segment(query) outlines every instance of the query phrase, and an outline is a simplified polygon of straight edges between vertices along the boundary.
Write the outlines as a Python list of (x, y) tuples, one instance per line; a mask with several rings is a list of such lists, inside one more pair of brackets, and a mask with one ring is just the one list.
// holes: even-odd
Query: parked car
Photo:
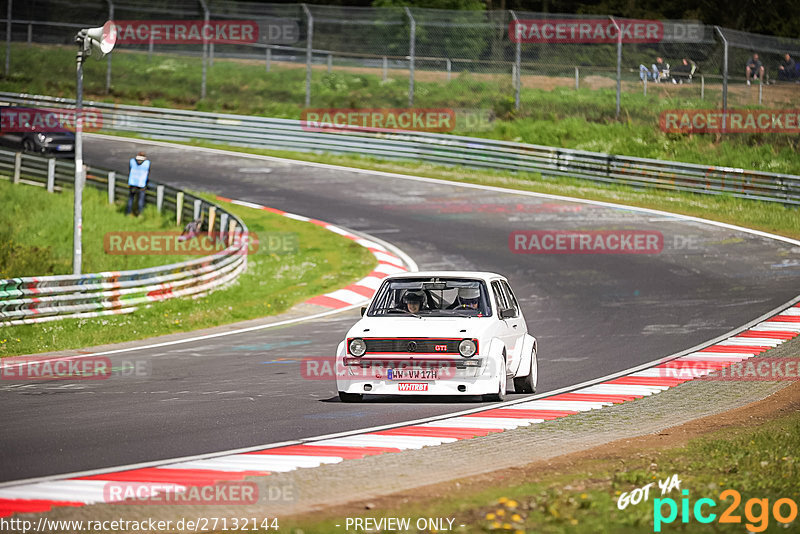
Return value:
[(538, 378), (537, 341), (529, 332), (521, 309), (506, 278), (494, 272), (433, 272), (403, 273), (385, 278), (368, 307), (362, 308), (362, 317), (349, 331), (337, 349), (337, 390), (342, 402), (361, 401), (364, 394), (411, 395), (481, 395), (486, 400), (499, 401), (505, 398), (507, 378), (513, 378), (515, 392), (535, 393)]

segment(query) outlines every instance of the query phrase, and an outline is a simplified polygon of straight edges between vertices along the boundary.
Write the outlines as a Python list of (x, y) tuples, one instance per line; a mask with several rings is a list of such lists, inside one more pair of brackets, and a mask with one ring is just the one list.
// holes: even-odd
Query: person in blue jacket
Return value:
[(145, 203), (145, 194), (149, 177), (150, 166), (151, 162), (146, 157), (145, 152), (139, 152), (136, 156), (130, 159), (128, 180), (129, 190), (129, 197), (126, 210), (126, 215), (131, 214), (134, 207), (134, 198), (138, 196), (138, 208), (135, 213), (137, 217), (143, 212)]

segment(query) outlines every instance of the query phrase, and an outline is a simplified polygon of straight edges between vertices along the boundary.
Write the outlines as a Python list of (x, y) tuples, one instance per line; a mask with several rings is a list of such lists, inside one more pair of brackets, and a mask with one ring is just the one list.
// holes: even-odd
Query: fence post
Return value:
[(388, 71), (388, 60), (386, 56), (383, 56), (383, 74), (383, 82), (387, 81)]
[(207, 227), (209, 235), (213, 234), (215, 221), (216, 217), (216, 206), (210, 206), (208, 212), (208, 227)]
[[(208, 42), (205, 36), (205, 32), (203, 32), (202, 62), (201, 94), (201, 99), (206, 99), (207, 77), (207, 66)], [(209, 24), (210, 14), (205, 0), (198, 0), (204, 13), (204, 27)]]
[[(110, 93), (111, 78), (112, 70), (112, 54), (107, 54), (107, 67), (106, 72), (105, 91), (106, 95)], [(112, 0), (105, 0), (108, 4), (109, 8), (108, 20), (114, 20), (114, 5)]]
[(161, 213), (163, 208), (164, 194), (164, 185), (158, 185), (156, 189), (156, 203), (157, 213)]
[(327, 59), (327, 72), (330, 74), (332, 71), (332, 65), (333, 63), (332, 56), (333, 58), (332, 54), (328, 54)]
[(236, 220), (231, 218), (229, 221), (229, 225), (227, 235), (227, 246), (231, 246), (233, 239), (235, 235), (237, 225)]
[(148, 52), (147, 59), (149, 63), (152, 59), (152, 55), (154, 50), (154, 41), (152, 33), (151, 35), (148, 44)]
[(32, 31), (33, 25), (29, 23), (27, 26), (27, 46), (30, 47), (32, 43)]
[(308, 20), (306, 50), (306, 80), (305, 107), (310, 107), (311, 93), (312, 67), (313, 53), (312, 55), (313, 45), (313, 30), (314, 20), (311, 12), (307, 5), (303, 2), (302, 6)]
[(704, 100), (704, 92), (705, 88), (704, 81), (704, 75), (701, 75), (701, 100)]
[(416, 22), (409, 8), (405, 5), (404, 9), (409, 19), (410, 23), (409, 50), (409, 107), (413, 106), (414, 96), (414, 79), (415, 57)]
[(579, 88), (579, 67), (577, 66), (574, 67), (575, 71), (575, 90), (577, 91)]
[(181, 191), (176, 194), (176, 225), (181, 226), (184, 195), (185, 194)]
[(763, 84), (764, 86), (763, 81), (764, 80), (760, 81), (758, 88), (758, 104), (760, 105), (762, 104)]
[(194, 221), (199, 220), (202, 209), (202, 200), (200, 199), (195, 199), (194, 201), (193, 212), (193, 219)]
[(210, 43), (209, 44), (209, 67), (213, 67), (214, 61), (214, 43), (212, 42)]
[(5, 76), (8, 76), (10, 72), (10, 58), (11, 36), (11, 30), (12, 10), (13, 0), (7, 0), (6, 34), (6, 46), (5, 65), (4, 70)]
[(645, 78), (643, 80), (643, 95), (646, 96), (647, 94), (647, 78), (645, 75)]
[(449, 83), (451, 80), (451, 72), (452, 68), (451, 65), (451, 61), (448, 57), (446, 60), (447, 80)]
[(229, 217), (227, 213), (223, 212), (220, 216), (220, 227), (219, 234), (217, 237), (217, 241), (225, 243), (225, 232), (228, 222)]
[[(521, 72), (521, 39), (516, 38), (514, 70), (515, 75), (512, 81), (515, 89), (515, 109), (519, 111), (520, 105)], [(515, 22), (515, 36), (517, 35), (516, 28), (516, 23), (518, 20), (517, 14), (512, 10), (508, 10)]]
[(16, 152), (15, 155), (13, 181), (14, 184), (18, 184), (20, 180), (22, 154), (23, 152)]
[(614, 18), (615, 17), (609, 17), (617, 32), (617, 61), (616, 84), (616, 118), (619, 119), (620, 111), (621, 76), (621, 67), (622, 45), (622, 34), (621, 29)]
[(271, 68), (271, 48), (268, 46), (266, 49), (266, 61), (265, 59), (266, 67), (266, 72), (270, 72)]
[(54, 192), (55, 168), (56, 161), (55, 158), (48, 158), (47, 184), (47, 190), (50, 194)]
[(108, 185), (107, 189), (108, 199), (109, 204), (114, 204), (115, 200), (116, 175), (116, 171), (109, 171), (107, 177), (108, 175)]

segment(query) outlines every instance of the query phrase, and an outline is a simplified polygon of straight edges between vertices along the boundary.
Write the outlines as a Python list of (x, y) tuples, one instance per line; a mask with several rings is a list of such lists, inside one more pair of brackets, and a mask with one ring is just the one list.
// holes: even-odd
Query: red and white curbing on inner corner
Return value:
[(0, 517), (21, 513), (42, 513), (59, 506), (75, 506), (114, 502), (103, 489), (107, 483), (135, 482), (170, 485), (170, 489), (242, 480), (246, 477), (259, 476), (341, 462), (345, 460), (448, 443), (557, 419), (581, 412), (598, 409), (655, 394), (692, 379), (669, 374), (676, 365), (704, 363), (702, 374), (718, 370), (767, 351), (800, 335), (800, 304), (795, 304), (747, 329), (700, 350), (623, 376), (539, 399), (484, 409), (431, 421), (363, 431), (341, 436), (310, 438), (296, 444), (234, 453), (155, 466), (55, 480), (0, 487)]
[(335, 225), (318, 220), (249, 202), (229, 199), (218, 195), (217, 199), (243, 206), (267, 211), (300, 221), (307, 222), (317, 225), (351, 240), (368, 249), (378, 261), (378, 266), (364, 278), (352, 284), (338, 290), (311, 298), (306, 303), (313, 304), (332, 309), (339, 309), (360, 304), (366, 304), (372, 297), (383, 279), (388, 275), (408, 271), (404, 261), (380, 244), (353, 234)]

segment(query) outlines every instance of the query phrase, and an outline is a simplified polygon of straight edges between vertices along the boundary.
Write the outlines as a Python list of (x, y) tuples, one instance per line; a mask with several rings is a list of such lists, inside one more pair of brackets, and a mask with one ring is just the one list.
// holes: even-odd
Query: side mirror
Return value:
[(508, 309), (504, 309), (500, 310), (500, 315), (501, 319), (505, 319), (512, 318), (515, 316), (515, 311), (511, 308), (506, 308)]
[(362, 306), (360, 310), (361, 315), (362, 317), (364, 316), (367, 309), (367, 307), (366, 306)]

